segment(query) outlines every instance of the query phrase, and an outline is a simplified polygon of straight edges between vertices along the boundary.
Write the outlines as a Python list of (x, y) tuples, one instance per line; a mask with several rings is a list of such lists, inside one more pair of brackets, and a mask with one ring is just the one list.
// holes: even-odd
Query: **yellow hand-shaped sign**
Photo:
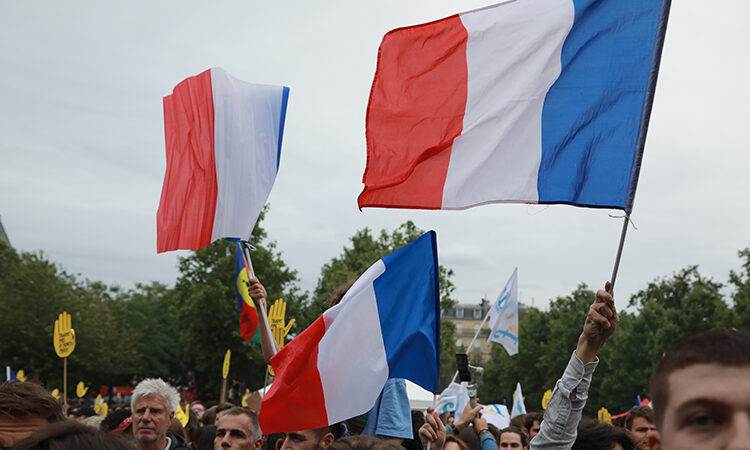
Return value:
[(74, 350), (76, 343), (75, 330), (72, 328), (70, 315), (66, 312), (62, 312), (55, 321), (54, 327), (53, 344), (58, 357), (64, 358), (70, 355)]
[(19, 370), (16, 374), (16, 377), (19, 381), (24, 382), (28, 379), (27, 378), (23, 370)]
[(84, 397), (88, 389), (85, 385), (83, 381), (79, 381), (76, 388), (76, 395), (80, 398)]
[(602, 407), (598, 412), (598, 418), (599, 422), (603, 423), (612, 424), (611, 415), (606, 408)]
[(60, 393), (59, 389), (55, 388), (51, 393), (52, 396), (57, 399), (60, 399)]
[(547, 408), (547, 406), (552, 395), (552, 391), (548, 389), (544, 394), (543, 396), (542, 403), (542, 408), (546, 410)]
[(277, 299), (269, 310), (268, 316), (272, 333), (275, 340), (280, 350), (284, 345), (284, 340), (295, 321), (293, 318), (285, 325), (284, 323), (287, 304), (283, 299)]
[(108, 413), (108, 404), (105, 402), (103, 402), (100, 406), (100, 408), (98, 412), (97, 410), (97, 414), (102, 417), (107, 417)]
[(228, 349), (225, 355), (222, 368), (222, 378), (226, 379), (228, 375), (230, 363), (231, 351), (232, 350)]
[(174, 416), (181, 424), (184, 428), (186, 426), (189, 420), (189, 404), (185, 404), (184, 410), (178, 406)]

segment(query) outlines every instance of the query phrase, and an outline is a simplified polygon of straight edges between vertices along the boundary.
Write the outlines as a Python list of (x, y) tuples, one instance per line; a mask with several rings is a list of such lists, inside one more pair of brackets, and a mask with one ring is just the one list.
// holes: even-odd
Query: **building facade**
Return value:
[(442, 312), (442, 319), (454, 323), (456, 328), (454, 336), (456, 342), (457, 352), (469, 353), (469, 360), (474, 362), (477, 358), (484, 361), (490, 358), (492, 351), (491, 345), (487, 341), (490, 331), (488, 323), (484, 324), (471, 350), (468, 348), (473, 338), (483, 321), (489, 310), (489, 302), (483, 298), (480, 304), (460, 304), (455, 307)]

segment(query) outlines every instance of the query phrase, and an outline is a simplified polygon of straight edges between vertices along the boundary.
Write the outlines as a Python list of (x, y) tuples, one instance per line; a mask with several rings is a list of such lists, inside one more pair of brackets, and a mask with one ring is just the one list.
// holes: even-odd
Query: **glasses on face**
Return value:
[(204, 412), (204, 408), (200, 407), (195, 407), (191, 408), (191, 411), (197, 414), (203, 412)]

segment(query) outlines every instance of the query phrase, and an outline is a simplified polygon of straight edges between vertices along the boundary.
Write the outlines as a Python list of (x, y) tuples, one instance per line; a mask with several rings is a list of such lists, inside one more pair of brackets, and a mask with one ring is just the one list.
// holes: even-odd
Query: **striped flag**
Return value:
[(213, 68), (183, 81), (176, 86), (172, 94), (164, 97), (164, 112), (167, 166), (157, 216), (157, 253), (179, 249), (199, 249), (222, 237), (248, 239), (271, 190), (278, 170), (289, 89), (285, 87), (253, 84), (238, 80), (219, 68)]

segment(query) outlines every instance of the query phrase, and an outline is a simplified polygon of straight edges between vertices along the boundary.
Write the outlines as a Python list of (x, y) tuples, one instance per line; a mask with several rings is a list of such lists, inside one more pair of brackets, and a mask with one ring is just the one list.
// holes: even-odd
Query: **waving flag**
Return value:
[(438, 268), (435, 231), (430, 231), (414, 241), (377, 261), (352, 286), (338, 305), (332, 307), (273, 357), (271, 363), (277, 376), (270, 390), (263, 399), (260, 415), (260, 425), (264, 434), (320, 428), (364, 413), (371, 409), (388, 378), (405, 378), (435, 393), (438, 387), (440, 313)]
[(454, 412), (459, 416), (461, 415), (464, 409), (470, 400), (470, 395), (468, 389), (468, 382), (464, 382), (458, 383), (452, 382), (442, 392), (435, 405), (434, 410), (439, 414)]
[(518, 294), (517, 267), (507, 282), (502, 292), (491, 308), (489, 314), (489, 323), (491, 332), (488, 338), (488, 342), (495, 342), (501, 344), (510, 356), (518, 353), (518, 343), (519, 339), (518, 322)]
[(527, 413), (524, 401), (524, 399), (521, 387), (520, 382), (518, 382), (514, 394), (514, 399), (511, 411), (511, 418)]
[(18, 378), (16, 374), (12, 369), (10, 366), (6, 366), (6, 381), (17, 380), (18, 380)]
[(488, 424), (491, 424), (502, 430), (510, 425), (510, 415), (505, 404), (491, 404), (484, 407), (481, 412), (481, 417), (486, 420)]
[(167, 165), (157, 217), (157, 253), (179, 249), (199, 249), (222, 237), (248, 238), (270, 193), (278, 170), (289, 89), (285, 87), (252, 84), (236, 79), (219, 68), (213, 68), (183, 81), (174, 88), (173, 94), (164, 97), (164, 111)]
[(260, 338), (257, 333), (258, 319), (255, 303), (250, 296), (248, 290), (249, 280), (251, 276), (249, 268), (250, 266), (243, 253), (240, 242), (236, 242), (235, 263), (235, 290), (237, 298), (240, 329), (241, 338), (249, 342), (260, 343)]
[(359, 207), (462, 209), (492, 202), (563, 203), (583, 206), (632, 209), (668, 13), (670, 0), (515, 0), (420, 25), (396, 29), (385, 35), (379, 49), (377, 69), (371, 91), (366, 120), (367, 162)]

